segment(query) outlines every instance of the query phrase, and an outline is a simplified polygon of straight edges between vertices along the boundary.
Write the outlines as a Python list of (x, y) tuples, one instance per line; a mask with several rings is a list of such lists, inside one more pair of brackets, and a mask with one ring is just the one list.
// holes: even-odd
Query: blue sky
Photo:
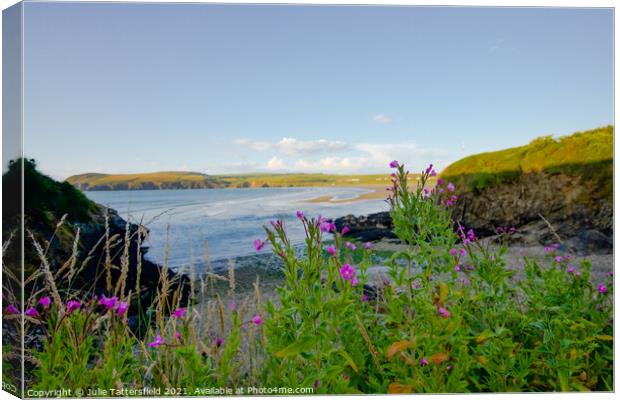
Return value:
[(42, 170), (58, 178), (85, 172), (121, 173), (166, 170), (191, 170), (209, 173), (258, 172), (388, 172), (387, 161), (396, 158), (418, 170), (430, 162), (442, 167), (466, 155), (524, 144), (543, 134), (561, 135), (613, 123), (613, 17), (611, 9), (357, 7), (349, 6), (262, 6), (175, 4), (109, 4), (25, 3), (25, 154), (37, 159)]

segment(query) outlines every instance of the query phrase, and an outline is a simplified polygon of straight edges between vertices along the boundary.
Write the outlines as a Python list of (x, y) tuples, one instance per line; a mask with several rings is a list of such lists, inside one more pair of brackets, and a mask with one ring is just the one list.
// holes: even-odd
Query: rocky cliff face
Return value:
[[(612, 168), (610, 163), (608, 172), (597, 176), (582, 174), (551, 173), (547, 172), (522, 174), (515, 181), (488, 186), (480, 191), (471, 191), (466, 188), (458, 191), (459, 199), (453, 211), (453, 219), (465, 227), (474, 229), (479, 237), (487, 237), (497, 235), (499, 229), (515, 227), (517, 231), (509, 237), (512, 242), (527, 245), (545, 245), (559, 241), (565, 246), (578, 253), (605, 253), (613, 250), (613, 229)], [(388, 211), (366, 216), (355, 216), (351, 215), (337, 219), (335, 222), (339, 230), (344, 226), (349, 226), (350, 231), (347, 235), (363, 241), (375, 241), (383, 238), (396, 239), (392, 231), (392, 222)]]
[(516, 227), (521, 232), (514, 237), (527, 242), (549, 243), (556, 240), (554, 231), (560, 239), (571, 242), (576, 250), (611, 249), (613, 242), (613, 217), (612, 182), (600, 180), (611, 179), (611, 175), (595, 177), (585, 175), (541, 172), (524, 174), (512, 182), (487, 187), (478, 193), (472, 192), (461, 193), (453, 214), (454, 219), (467, 227), (473, 228), (481, 235), (494, 235), (497, 228), (508, 227)]

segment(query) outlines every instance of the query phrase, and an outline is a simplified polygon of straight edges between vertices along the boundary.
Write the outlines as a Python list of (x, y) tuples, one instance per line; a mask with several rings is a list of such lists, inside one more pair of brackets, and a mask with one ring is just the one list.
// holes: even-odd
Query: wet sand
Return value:
[(385, 185), (361, 185), (355, 187), (357, 188), (370, 190), (369, 192), (361, 194), (353, 198), (343, 199), (334, 198), (333, 196), (327, 195), (316, 197), (304, 201), (310, 203), (330, 203), (334, 204), (341, 203), (349, 203), (361, 201), (366, 200), (383, 199), (387, 198), (387, 193)]

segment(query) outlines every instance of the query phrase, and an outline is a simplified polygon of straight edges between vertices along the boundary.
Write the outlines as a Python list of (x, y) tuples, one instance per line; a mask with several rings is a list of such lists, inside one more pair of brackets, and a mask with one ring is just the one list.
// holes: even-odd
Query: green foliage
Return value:
[[(127, 327), (126, 318), (102, 307), (94, 298), (82, 297), (83, 307), (70, 313), (55, 292), (53, 306), (26, 320), (41, 325), (44, 341), (42, 350), (33, 353), (37, 366), (27, 388), (47, 390), (89, 387), (176, 388), (161, 395), (191, 395), (206, 387), (238, 388), (251, 383), (266, 387), (314, 388), (315, 393), (426, 393), (558, 391), (613, 391), (613, 279), (592, 283), (589, 261), (576, 267), (568, 255), (549, 248), (547, 259), (543, 264), (525, 258), (518, 271), (506, 267), (506, 246), (491, 247), (476, 238), (475, 232), (452, 224), (448, 216), (456, 198), (445, 199), (455, 188), (440, 182), (431, 189), (426, 187), (433, 173), (431, 167), (421, 174), (417, 187), (411, 189), (405, 167), (397, 165), (389, 200), (396, 235), (406, 244), (405, 249), (392, 254), (387, 266), (387, 276), (370, 277), (371, 246), (353, 247), (327, 219), (298, 216), (306, 232), (305, 251), (298, 252), (287, 237), (283, 221), (274, 221), (265, 231), (274, 252), (283, 262), (284, 283), (277, 290), (277, 298), (264, 304), (263, 314), (243, 322), (244, 307), (231, 306), (228, 319), (220, 300), (218, 310), (222, 342), (205, 335), (191, 311), (167, 318), (159, 314), (144, 338), (136, 338)], [(334, 233), (334, 242), (328, 249), (324, 240), (328, 232)], [(547, 138), (536, 146), (546, 146)]]
[(523, 174), (533, 172), (564, 173), (575, 175), (583, 175), (587, 180), (593, 177), (600, 178), (601, 188), (611, 187), (611, 182), (613, 158), (613, 126), (607, 126), (591, 130), (577, 133), (555, 139), (550, 136), (541, 137), (534, 140), (527, 145), (494, 152), (483, 153), (466, 157), (448, 166), (442, 173), (442, 177), (450, 180), (474, 191), (479, 191), (489, 186), (513, 181)]

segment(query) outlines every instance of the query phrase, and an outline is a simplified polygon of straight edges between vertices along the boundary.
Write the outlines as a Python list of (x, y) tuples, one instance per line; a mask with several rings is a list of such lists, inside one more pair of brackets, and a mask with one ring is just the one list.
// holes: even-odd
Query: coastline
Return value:
[(356, 197), (344, 199), (339, 199), (336, 197), (329, 195), (325, 195), (312, 198), (302, 201), (305, 203), (325, 203), (338, 204), (360, 202), (358, 201), (369, 200), (384, 199), (387, 197), (385, 187), (385, 185), (359, 185), (354, 188), (369, 190), (368, 192), (357, 195)]

